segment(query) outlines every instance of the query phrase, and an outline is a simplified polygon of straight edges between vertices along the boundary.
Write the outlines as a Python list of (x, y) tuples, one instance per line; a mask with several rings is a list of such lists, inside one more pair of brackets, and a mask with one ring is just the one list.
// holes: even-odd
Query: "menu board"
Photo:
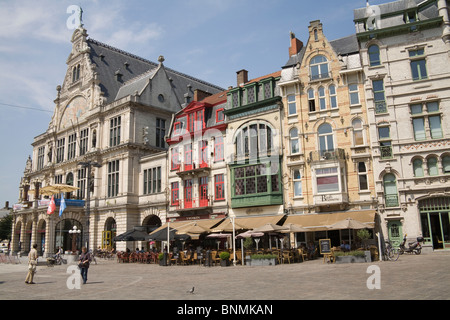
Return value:
[(321, 239), (319, 240), (320, 254), (327, 254), (331, 253), (331, 240), (329, 239)]

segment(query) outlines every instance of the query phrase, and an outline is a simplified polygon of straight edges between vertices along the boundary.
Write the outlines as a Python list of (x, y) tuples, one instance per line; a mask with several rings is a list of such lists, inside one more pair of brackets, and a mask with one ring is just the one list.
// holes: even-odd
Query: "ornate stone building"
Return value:
[(282, 69), (281, 78), (278, 84), (283, 101), (283, 178), (285, 211), (289, 214), (286, 221), (309, 227), (311, 231), (302, 235), (309, 238), (301, 241), (315, 241), (320, 238), (329, 237), (334, 245), (340, 245), (342, 240), (354, 240), (354, 234), (348, 234), (348, 230), (327, 231), (325, 226), (349, 217), (367, 224), (369, 228), (374, 228), (375, 216), (374, 187), (367, 116), (363, 84), (364, 77), (361, 65), (357, 40), (355, 35), (331, 41), (326, 38), (321, 21), (311, 21), (309, 27), (309, 39), (305, 45), (291, 33), (290, 59)]
[(362, 66), (365, 74), (364, 87), (367, 103), (376, 193), (384, 237), (398, 244), (406, 233), (411, 240), (419, 236), (425, 237), (425, 247), (437, 249), (450, 247), (450, 225), (449, 221), (450, 205), (449, 181), (450, 167), (450, 90), (449, 86), (450, 70), (449, 58), (450, 48), (450, 30), (448, 5), (445, 0), (401, 0), (375, 6), (369, 6), (354, 10), (354, 18), (356, 33), (361, 49)]
[[(88, 243), (90, 248), (110, 245), (113, 237), (137, 226), (159, 226), (166, 218), (168, 196), (165, 137), (173, 115), (180, 110), (183, 104), (193, 98), (195, 89), (212, 94), (224, 91), (221, 88), (165, 67), (162, 56), (158, 58), (159, 63), (155, 63), (89, 38), (85, 29), (81, 25), (72, 35), (72, 50), (67, 59), (67, 72), (62, 85), (57, 87), (54, 113), (47, 130), (33, 140), (33, 156), (29, 159), (21, 184), (22, 209), (15, 211), (12, 251), (29, 251), (31, 243), (38, 243), (40, 252), (52, 253), (59, 244), (66, 250), (71, 250), (71, 239), (68, 231), (76, 225), (83, 233), (76, 239), (77, 249)], [(39, 188), (60, 183), (78, 187), (77, 191), (65, 194), (66, 208), (60, 217), (58, 213), (60, 199), (56, 200), (56, 212), (50, 215), (46, 213), (49, 201), (40, 195)], [(126, 242), (117, 242), (118, 249), (125, 249)], [(81, 166), (80, 162), (95, 164), (91, 166)], [(90, 213), (86, 214), (88, 194)]]

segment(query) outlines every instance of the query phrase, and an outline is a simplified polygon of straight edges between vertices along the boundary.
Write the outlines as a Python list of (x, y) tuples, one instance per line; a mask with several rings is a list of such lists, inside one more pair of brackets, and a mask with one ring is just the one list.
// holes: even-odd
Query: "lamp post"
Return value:
[(100, 169), (101, 165), (100, 164), (94, 161), (89, 160), (89, 161), (80, 162), (77, 164), (83, 168), (87, 168), (87, 178), (86, 195), (85, 212), (86, 226), (87, 228), (84, 234), (86, 247), (88, 251), (89, 249), (89, 238), (90, 228), (89, 224), (90, 208), (90, 196), (91, 174), (91, 167), (93, 166)]
[(72, 253), (75, 254), (76, 250), (76, 240), (77, 236), (81, 233), (81, 230), (78, 229), (77, 226), (72, 226), (74, 227), (70, 230), (69, 231), (70, 236), (71, 234), (72, 240)]

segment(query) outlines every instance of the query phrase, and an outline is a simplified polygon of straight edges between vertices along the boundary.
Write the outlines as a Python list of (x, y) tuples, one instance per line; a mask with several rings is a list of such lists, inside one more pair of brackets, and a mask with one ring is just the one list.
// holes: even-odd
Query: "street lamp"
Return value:
[(87, 168), (87, 184), (86, 188), (87, 190), (86, 197), (85, 216), (87, 229), (85, 233), (84, 234), (85, 238), (85, 242), (87, 250), (89, 250), (89, 238), (90, 228), (89, 224), (90, 208), (90, 196), (91, 174), (91, 167), (93, 166), (97, 168), (101, 168), (101, 164), (98, 163), (94, 161), (89, 160), (89, 161), (80, 162), (77, 164), (83, 168)]
[(71, 234), (72, 240), (72, 253), (75, 254), (76, 250), (76, 240), (77, 236), (81, 233), (81, 230), (78, 229), (77, 226), (72, 226), (74, 227), (70, 230), (69, 231), (70, 236)]

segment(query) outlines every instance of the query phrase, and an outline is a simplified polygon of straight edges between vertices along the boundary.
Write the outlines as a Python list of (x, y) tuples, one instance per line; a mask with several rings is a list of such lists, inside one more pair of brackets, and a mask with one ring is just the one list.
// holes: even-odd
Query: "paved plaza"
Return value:
[[(254, 300), (264, 301), (281, 300), (310, 300), (314, 299), (337, 300), (438, 300), (450, 298), (450, 252), (434, 252), (429, 254), (415, 255), (402, 255), (397, 262), (381, 261), (369, 263), (335, 264), (323, 263), (322, 259), (297, 263), (259, 267), (241, 266), (219, 267), (221, 266), (206, 267), (197, 265), (164, 267), (153, 264), (129, 263), (119, 263), (115, 260), (97, 259), (98, 264), (92, 264), (89, 270), (88, 283), (77, 288), (71, 271), (75, 266), (64, 265), (51, 267), (38, 266), (34, 285), (28, 285), (24, 283), (27, 271), (27, 264), (0, 264), (0, 300), (52, 300), (56, 299), (67, 300), (85, 299), (90, 300), (199, 300), (235, 301)], [(187, 293), (194, 286), (194, 293)]]

